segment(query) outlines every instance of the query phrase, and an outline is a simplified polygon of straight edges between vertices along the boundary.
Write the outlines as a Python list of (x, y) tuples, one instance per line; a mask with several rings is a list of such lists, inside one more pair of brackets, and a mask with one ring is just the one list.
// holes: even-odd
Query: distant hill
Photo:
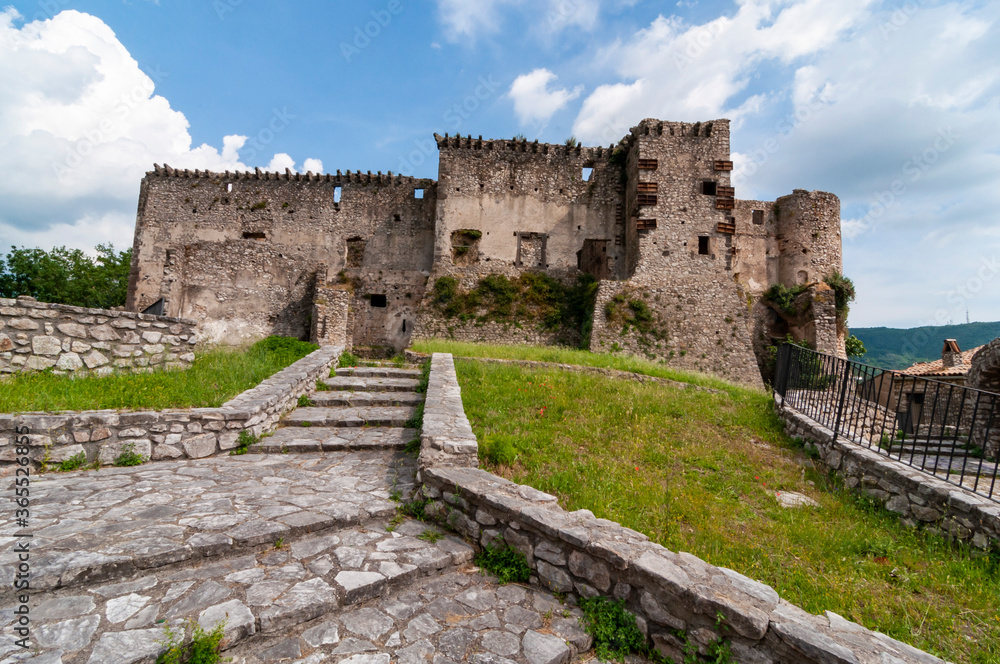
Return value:
[(921, 327), (906, 329), (880, 327), (862, 328), (851, 328), (850, 332), (863, 342), (868, 353), (859, 360), (866, 364), (891, 369), (903, 369), (917, 362), (925, 362), (940, 358), (944, 339), (949, 338), (956, 339), (960, 347), (964, 351), (984, 344), (1000, 336), (1000, 322), (977, 322), (965, 324)]

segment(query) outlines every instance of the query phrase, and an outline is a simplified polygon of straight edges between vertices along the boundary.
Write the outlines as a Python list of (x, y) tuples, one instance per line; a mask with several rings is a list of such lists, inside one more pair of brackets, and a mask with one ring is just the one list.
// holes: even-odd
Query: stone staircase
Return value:
[(312, 405), (297, 407), (283, 419), (275, 433), (249, 449), (254, 453), (279, 453), (382, 449), (403, 449), (418, 438), (419, 432), (411, 426), (425, 395), (417, 392), (420, 382), (419, 367), (371, 366), (336, 369), (335, 375), (320, 381), (328, 390), (315, 392), (311, 399)]

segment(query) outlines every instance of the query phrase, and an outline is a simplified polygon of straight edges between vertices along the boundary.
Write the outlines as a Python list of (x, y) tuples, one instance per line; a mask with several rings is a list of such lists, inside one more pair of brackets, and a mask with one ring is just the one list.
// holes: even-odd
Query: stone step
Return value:
[(359, 450), (405, 449), (411, 442), (419, 440), (417, 429), (394, 427), (287, 427), (276, 430), (272, 436), (262, 439), (260, 443), (251, 446), (249, 452), (256, 454), (282, 454), (306, 452)]
[(403, 427), (414, 415), (416, 408), (411, 406), (368, 406), (364, 407), (297, 407), (278, 423), (280, 428), (293, 427), (307, 428), (312, 426), (327, 427), (357, 427), (368, 426), (391, 427)]
[(406, 586), (424, 576), (452, 570), (471, 561), (475, 550), (459, 538), (445, 535), (437, 527), (407, 519), (389, 531), (387, 520), (371, 528), (354, 527), (334, 533), (281, 542), (264, 551), (181, 569), (158, 570), (124, 581), (92, 585), (71, 596), (37, 591), (32, 595), (32, 638), (41, 661), (86, 662), (90, 664), (135, 664), (153, 661), (164, 648), (167, 626), (182, 634), (188, 621), (197, 621), (207, 632), (224, 620), (224, 648), (230, 649), (249, 639), (283, 634), (299, 625), (346, 607), (379, 597)]
[[(359, 447), (369, 446), (345, 464), (343, 455), (310, 455), (276, 458), (255, 453), (176, 462), (155, 462), (132, 467), (40, 475), (32, 482), (32, 588), (35, 592), (122, 579), (156, 569), (208, 563), (221, 557), (246, 555), (277, 541), (392, 518), (398, 506), (389, 499), (391, 490), (406, 495), (413, 486), (416, 461), (408, 454), (375, 446), (373, 441), (409, 441), (416, 437), (413, 430), (355, 428), (344, 431), (345, 440), (360, 436)], [(11, 561), (0, 559), (0, 578), (13, 578), (16, 571)], [(0, 586), (0, 608), (14, 595), (12, 585)], [(385, 447), (402, 447), (402, 442)]]
[(324, 392), (316, 392), (311, 396), (311, 400), (316, 407), (351, 407), (374, 406), (416, 406), (424, 401), (424, 395), (416, 392), (357, 392), (328, 391)]
[(970, 456), (970, 451), (963, 448), (941, 447), (915, 447), (904, 445), (900, 447), (893, 447), (890, 452), (893, 456), (900, 454), (906, 455), (915, 454), (923, 456), (935, 456), (961, 458)]
[(403, 368), (392, 366), (384, 366), (380, 367), (345, 367), (336, 369), (336, 376), (373, 377), (402, 378), (415, 378), (419, 379), (421, 372), (420, 368)]
[(319, 381), (327, 386), (330, 390), (360, 392), (413, 392), (418, 386), (420, 380), (409, 378), (363, 378), (347, 376), (335, 376), (337, 377), (324, 378)]

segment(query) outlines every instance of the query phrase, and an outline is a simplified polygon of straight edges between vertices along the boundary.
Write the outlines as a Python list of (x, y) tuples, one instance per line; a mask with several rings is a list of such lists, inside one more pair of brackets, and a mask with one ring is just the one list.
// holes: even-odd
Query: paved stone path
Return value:
[[(326, 381), (335, 391), (317, 393), (313, 406), (296, 409), (276, 432), (246, 454), (42, 476), (32, 481), (31, 651), (15, 646), (15, 599), (9, 586), (0, 591), (0, 664), (127, 664), (156, 661), (169, 627), (179, 632), (195, 621), (207, 630), (224, 619), (227, 656), (246, 664), (269, 662), (384, 664), (391, 662), (560, 664), (591, 647), (589, 637), (579, 628), (579, 611), (535, 587), (500, 586), (472, 566), (473, 549), (463, 541), (423, 522), (397, 517), (397, 501), (411, 498), (417, 461), (401, 449), (416, 438), (416, 430), (401, 427), (423, 395), (413, 392), (419, 374), (387, 368), (344, 371)], [(0, 537), (2, 550), (10, 550), (14, 538)], [(1, 578), (13, 578), (14, 570), (4, 566)], [(332, 426), (302, 426), (309, 421)]]

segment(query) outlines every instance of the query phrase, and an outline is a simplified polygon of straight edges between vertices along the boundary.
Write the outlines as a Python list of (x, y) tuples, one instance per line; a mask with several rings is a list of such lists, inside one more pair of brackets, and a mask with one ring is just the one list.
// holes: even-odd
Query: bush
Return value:
[(529, 580), (531, 572), (524, 555), (510, 548), (502, 539), (497, 539), (494, 544), (485, 546), (474, 558), (474, 563), (485, 570), (495, 575), (501, 584), (513, 582), (525, 583)]
[(774, 284), (764, 293), (763, 298), (773, 303), (783, 312), (788, 315), (793, 316), (799, 313), (794, 304), (794, 300), (808, 289), (808, 286), (803, 284), (789, 288), (781, 284)]
[(123, 467), (136, 466), (145, 463), (148, 459), (135, 451), (134, 443), (129, 442), (124, 444), (119, 455), (113, 460), (113, 465), (117, 467)]
[(841, 320), (846, 320), (849, 310), (849, 304), (854, 301), (856, 296), (855, 287), (851, 279), (845, 277), (838, 272), (834, 272), (824, 278), (824, 282), (832, 288), (835, 292), (835, 296), (836, 308), (838, 316)]
[(578, 605), (585, 614), (580, 623), (593, 639), (595, 651), (598, 658), (605, 661), (624, 661), (627, 656), (635, 653), (647, 656), (651, 650), (647, 645), (645, 637), (636, 625), (636, 617), (625, 609), (623, 601), (599, 596), (591, 598), (581, 598)]
[(853, 335), (849, 335), (845, 341), (845, 348), (848, 358), (859, 358), (866, 354), (867, 350), (862, 341)]

